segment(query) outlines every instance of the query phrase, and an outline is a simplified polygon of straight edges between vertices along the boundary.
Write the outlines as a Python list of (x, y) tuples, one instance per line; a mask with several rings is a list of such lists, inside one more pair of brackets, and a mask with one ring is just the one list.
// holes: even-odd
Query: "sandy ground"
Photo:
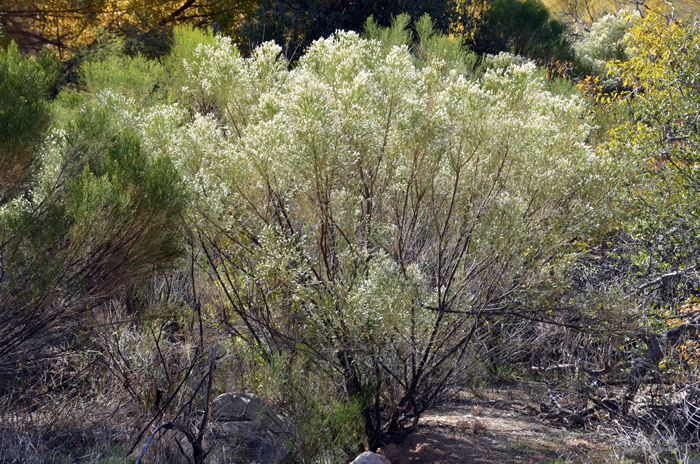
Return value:
[(416, 432), (409, 435), (401, 445), (389, 451), (392, 464), (455, 464), (459, 463), (492, 464), (575, 462), (615, 462), (614, 451), (607, 443), (606, 436), (594, 430), (576, 429), (541, 421), (525, 401), (493, 399), (513, 395), (510, 391), (494, 391), (489, 395), (492, 399), (462, 396), (452, 403), (432, 409), (423, 416)]

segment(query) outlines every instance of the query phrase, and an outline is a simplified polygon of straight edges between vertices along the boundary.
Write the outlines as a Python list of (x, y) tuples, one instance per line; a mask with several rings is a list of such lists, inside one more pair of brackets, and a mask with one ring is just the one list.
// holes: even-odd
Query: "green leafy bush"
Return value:
[(48, 101), (49, 93), (54, 91), (60, 77), (58, 61), (47, 53), (42, 53), (38, 59), (26, 58), (21, 55), (16, 44), (12, 41), (7, 50), (0, 49), (0, 206), (22, 190), (36, 171), (38, 164), (36, 148), (51, 121)]
[[(133, 90), (129, 85), (115, 91), (108, 89), (80, 98), (59, 98), (55, 105), (69, 105), (56, 113), (68, 119), (61, 122), (65, 129), (54, 129), (44, 140), (45, 134), (32, 134), (33, 146), (26, 145), (25, 151), (36, 163), (35, 176), (29, 180), (25, 193), (10, 200), (0, 210), (0, 253), (2, 257), (0, 284), (0, 356), (7, 371), (0, 374), (11, 379), (14, 374), (12, 363), (21, 358), (27, 362), (73, 337), (73, 330), (80, 322), (80, 314), (114, 296), (135, 277), (158, 266), (169, 263), (182, 252), (181, 214), (186, 204), (184, 186), (171, 161), (151, 145), (142, 143), (143, 133), (157, 133), (158, 117), (141, 119), (142, 107), (125, 95)], [(139, 83), (146, 71), (143, 66), (137, 66), (121, 76)], [(39, 111), (26, 112), (28, 121)]]
[(481, 53), (497, 54), (502, 51), (508, 52), (533, 59), (554, 60), (568, 60), (573, 58), (573, 54), (566, 25), (558, 20), (552, 18), (546, 6), (539, 0), (496, 0), (486, 11), (474, 38), (475, 50)]
[(152, 95), (159, 85), (163, 84), (164, 78), (164, 69), (158, 62), (147, 59), (140, 55), (133, 57), (121, 55), (112, 55), (100, 61), (85, 62), (80, 72), (80, 83), (86, 93), (96, 94), (105, 89), (112, 89), (134, 99), (139, 103), (143, 103), (144, 99)]

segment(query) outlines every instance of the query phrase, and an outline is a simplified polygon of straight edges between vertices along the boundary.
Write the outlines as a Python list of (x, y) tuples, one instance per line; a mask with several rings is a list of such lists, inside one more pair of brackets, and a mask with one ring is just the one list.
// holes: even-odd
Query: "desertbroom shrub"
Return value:
[(84, 67), (85, 93), (65, 92), (59, 99), (61, 124), (41, 147), (42, 165), (30, 194), (8, 203), (0, 213), (5, 272), (0, 284), (0, 306), (7, 329), (0, 328), (0, 357), (36, 353), (38, 340), (66, 337), (79, 314), (118, 294), (123, 284), (148, 271), (169, 264), (187, 247), (191, 257), (190, 279), (203, 282), (204, 323), (213, 314), (249, 370), (234, 374), (235, 384), (263, 394), (304, 428), (298, 451), (303, 460), (338, 449), (348, 452), (366, 440), (374, 450), (384, 435), (416, 423), (425, 410), (479, 373), (490, 328), (535, 300), (524, 290), (539, 289), (541, 302), (563, 282), (564, 269), (579, 249), (570, 244), (605, 228), (609, 220), (601, 207), (616, 166), (604, 153), (594, 152), (586, 142), (592, 124), (578, 95), (554, 95), (534, 63), (502, 55), (496, 65), (475, 70), (476, 56), (465, 52), (460, 41), (434, 33), (429, 17), (417, 22), (415, 42), (402, 16), (389, 31), (368, 23), (367, 37), (345, 31), (315, 42), (291, 70), (274, 43), (262, 44), (246, 59), (229, 39), (186, 29), (176, 30), (174, 52), (165, 62), (165, 88), (157, 91), (163, 68), (136, 58), (116, 58)]
[(378, 446), (381, 435), (417, 421), (423, 411), (475, 372), (470, 367), (479, 363), (485, 321), (494, 322), (525, 304), (524, 288), (555, 291), (575, 250), (568, 246), (576, 238), (604, 229), (609, 219), (600, 207), (616, 165), (604, 154), (595, 152), (585, 143), (592, 124), (585, 116), (585, 104), (577, 95), (553, 95), (533, 63), (524, 61), (473, 72), (474, 57), (463, 52), (460, 42), (432, 33), (428, 18), (420, 25), (417, 43), (405, 30), (405, 17), (390, 31), (368, 28), (370, 40), (346, 31), (316, 42), (290, 71), (274, 45), (264, 44), (247, 59), (224, 37), (195, 49), (196, 63), (183, 62), (189, 78), (187, 85), (201, 112), (176, 133), (170, 152), (194, 198), (191, 220), (196, 226), (204, 262), (219, 294), (213, 300), (225, 329), (235, 338), (254, 347), (268, 364), (282, 354), (313, 360), (306, 368), (335, 373), (342, 379), (345, 401), (360, 399), (370, 447)]
[(613, 60), (624, 61), (628, 59), (625, 36), (636, 22), (640, 21), (639, 13), (635, 11), (627, 11), (623, 10), (614, 15), (610, 14), (604, 16), (591, 25), (591, 29), (582, 40), (576, 42), (574, 46), (578, 59), (594, 73), (602, 75), (606, 74), (606, 68), (607, 62)]

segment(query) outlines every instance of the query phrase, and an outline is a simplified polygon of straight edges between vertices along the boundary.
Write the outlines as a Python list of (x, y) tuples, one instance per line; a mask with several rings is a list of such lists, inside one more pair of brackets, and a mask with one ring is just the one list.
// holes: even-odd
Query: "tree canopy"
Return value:
[(475, 51), (482, 53), (497, 54), (504, 51), (534, 59), (540, 59), (547, 60), (551, 59), (568, 60), (572, 59), (573, 55), (566, 25), (551, 17), (547, 7), (539, 0), (496, 0), (484, 13), (473, 39)]

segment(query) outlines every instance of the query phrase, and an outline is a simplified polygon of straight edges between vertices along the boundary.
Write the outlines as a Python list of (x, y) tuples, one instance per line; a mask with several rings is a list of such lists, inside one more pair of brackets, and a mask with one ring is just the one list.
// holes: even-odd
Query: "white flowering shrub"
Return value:
[[(367, 38), (345, 31), (315, 42), (292, 68), (282, 57), (280, 47), (268, 42), (244, 58), (230, 40), (189, 29), (175, 31), (176, 50), (161, 65), (138, 58), (115, 58), (85, 66), (82, 77), (83, 92), (64, 91), (53, 104), (59, 123), (43, 142), (31, 183), (0, 208), (0, 233), (5, 244), (0, 296), (4, 310), (0, 327), (0, 357), (25, 351), (22, 329), (43, 335), (57, 321), (68, 321), (117, 294), (125, 283), (147, 271), (173, 262), (186, 247), (193, 254), (188, 273), (205, 268), (207, 277), (192, 275), (194, 305), (206, 323), (213, 316), (232, 336), (230, 346), (245, 346), (252, 361), (282, 366), (278, 378), (296, 386), (309, 370), (328, 376), (328, 390), (342, 391), (355, 419), (361, 409), (368, 441), (374, 449), (383, 436), (412, 422), (453, 387), (471, 379), (500, 338), (508, 335), (506, 318), (521, 310), (534, 289), (545, 292), (558, 283), (575, 239), (595, 233), (606, 221), (598, 206), (608, 190), (615, 164), (585, 144), (591, 125), (580, 98), (553, 95), (533, 63), (511, 55), (490, 56), (477, 72), (475, 56), (465, 52), (460, 41), (434, 33), (429, 18), (419, 20), (415, 44), (403, 18), (390, 31), (374, 25)], [(354, 439), (317, 438), (330, 430), (353, 430), (318, 421), (316, 438), (299, 446), (330, 457), (336, 442), (352, 448)], [(322, 417), (331, 403), (319, 401), (310, 417)]]
[(227, 37), (216, 37), (216, 44), (201, 44), (196, 48), (191, 61), (183, 60), (183, 66), (188, 77), (188, 85), (183, 88), (184, 92), (190, 96), (196, 109), (201, 113), (212, 113), (222, 118), (231, 134), (240, 137), (247, 126), (256, 122), (259, 117), (254, 110), (262, 94), (279, 85), (286, 75), (286, 61), (280, 57), (281, 48), (272, 42), (268, 42), (255, 49), (251, 58), (243, 59), (237, 47)]
[(519, 65), (525, 63), (527, 59), (519, 55), (513, 55), (512, 53), (504, 52), (500, 52), (498, 55), (488, 54), (484, 56), (483, 62), (483, 66), (487, 69), (504, 69), (515, 65)]
[(567, 257), (567, 245), (574, 237), (594, 232), (604, 219), (596, 207), (603, 197), (614, 165), (584, 143), (591, 127), (580, 98), (550, 95), (534, 64), (503, 55), (477, 79), (464, 71), (474, 64), (470, 57), (446, 49), (449, 39), (423, 33), (421, 48), (413, 55), (408, 45), (365, 39), (355, 33), (342, 32), (315, 42), (292, 70), (287, 70), (275, 45), (265, 44), (250, 58), (243, 58), (226, 38), (197, 49), (197, 63), (186, 62), (189, 90), (200, 101), (210, 101), (179, 134), (171, 155), (198, 200), (196, 226), (214, 280), (218, 285), (221, 317), (233, 334), (260, 349), (271, 360), (277, 352), (307, 353), (319, 367), (343, 380), (348, 395), (362, 400), (367, 410), (366, 432), (374, 445), (382, 434), (414, 421), (454, 383), (461, 380), (478, 354), (484, 323), (506, 315), (523, 288), (543, 283)]
[(640, 18), (639, 13), (635, 11), (622, 10), (615, 15), (608, 14), (592, 24), (590, 32), (585, 35), (583, 39), (575, 44), (574, 48), (581, 62), (591, 67), (595, 73), (604, 74), (606, 70), (606, 63), (611, 60), (625, 60), (627, 56), (625, 36), (629, 30)]

